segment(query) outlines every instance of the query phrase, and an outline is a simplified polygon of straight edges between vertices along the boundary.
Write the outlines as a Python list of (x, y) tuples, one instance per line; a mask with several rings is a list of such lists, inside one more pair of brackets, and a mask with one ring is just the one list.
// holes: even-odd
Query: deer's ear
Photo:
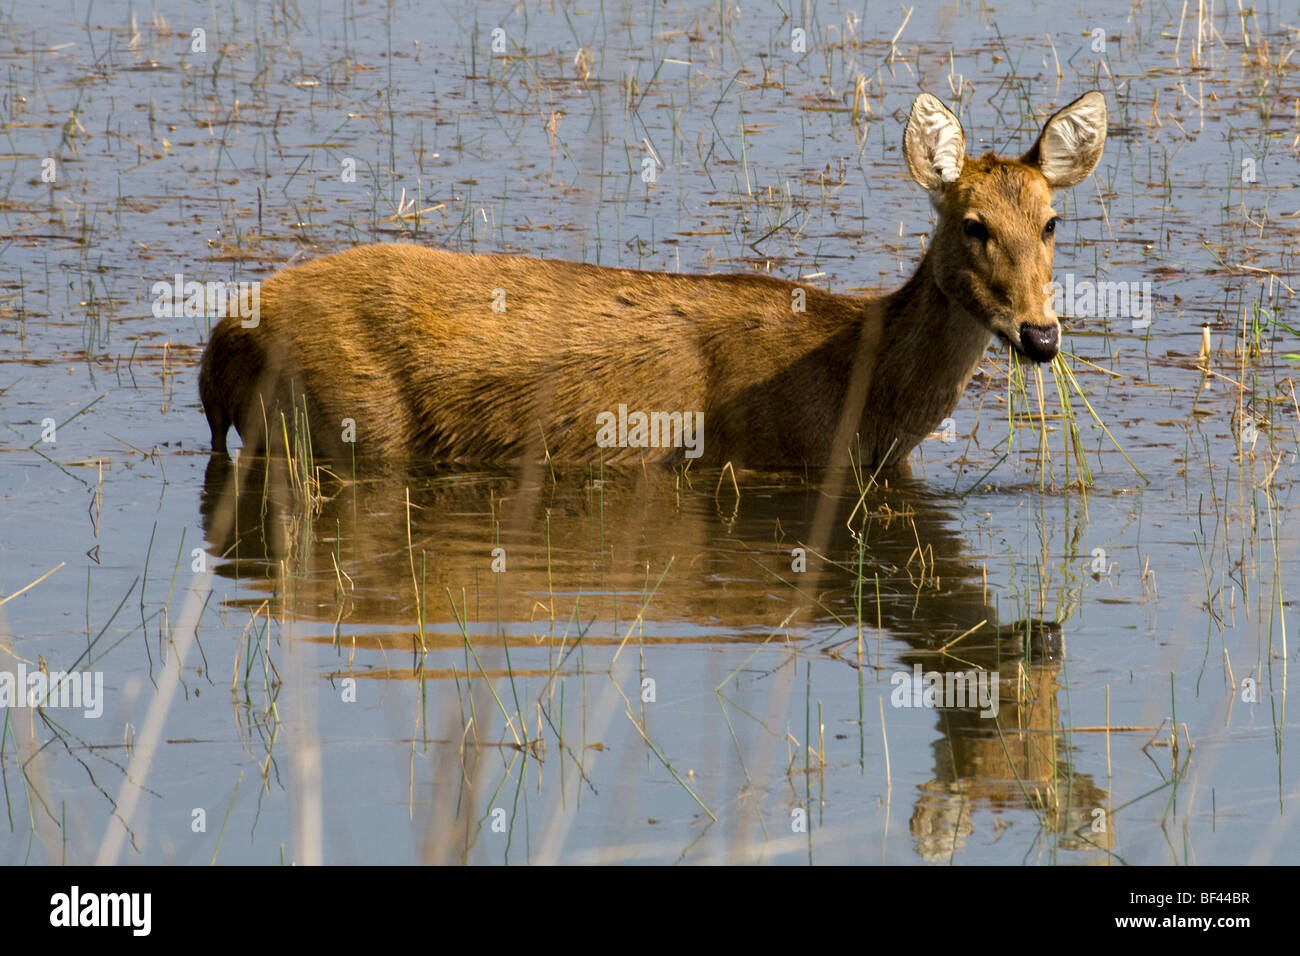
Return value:
[(1047, 121), (1036, 143), (1021, 159), (1022, 163), (1039, 168), (1052, 188), (1072, 187), (1092, 173), (1101, 158), (1107, 133), (1107, 107), (1103, 95), (1096, 90), (1085, 94), (1056, 113)]
[(925, 189), (932, 192), (957, 179), (963, 166), (965, 155), (964, 133), (957, 117), (939, 100), (931, 94), (923, 93), (914, 102), (904, 134), (904, 152), (912, 178)]

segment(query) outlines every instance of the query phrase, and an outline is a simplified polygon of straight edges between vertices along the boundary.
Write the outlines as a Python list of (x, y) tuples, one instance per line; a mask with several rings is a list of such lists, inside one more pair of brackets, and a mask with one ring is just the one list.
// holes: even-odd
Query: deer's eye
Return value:
[(977, 219), (965, 219), (963, 223), (963, 231), (966, 236), (981, 242), (986, 242), (989, 238), (989, 232), (985, 225)]
[(1043, 232), (1044, 238), (1048, 238), (1053, 236), (1060, 221), (1060, 217), (1053, 217), (1045, 224)]

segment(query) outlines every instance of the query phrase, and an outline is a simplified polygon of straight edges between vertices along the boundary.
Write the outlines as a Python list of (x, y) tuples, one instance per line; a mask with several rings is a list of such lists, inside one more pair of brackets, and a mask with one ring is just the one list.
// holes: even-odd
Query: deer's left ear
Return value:
[(1107, 109), (1104, 97), (1099, 91), (1090, 91), (1056, 113), (1048, 120), (1034, 146), (1021, 158), (1020, 162), (1039, 168), (1052, 188), (1072, 187), (1085, 178), (1095, 169), (1103, 152), (1107, 129)]

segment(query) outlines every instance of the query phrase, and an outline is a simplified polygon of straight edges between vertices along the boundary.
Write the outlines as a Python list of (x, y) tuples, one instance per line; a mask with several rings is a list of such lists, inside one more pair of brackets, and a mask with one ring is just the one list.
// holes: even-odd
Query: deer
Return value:
[(913, 101), (901, 145), (910, 176), (929, 196), (937, 222), (911, 279), (892, 293), (847, 295), (757, 272), (703, 275), (637, 270), (504, 254), (464, 254), (407, 243), (366, 244), (282, 269), (263, 283), (256, 317), (227, 315), (214, 326), (201, 360), (199, 389), (215, 455), (228, 455), (227, 434), (233, 424), (247, 450), (289, 452), (288, 428), (306, 422), (314, 456), (352, 462), (478, 464), (693, 464), (779, 470), (842, 465), (852, 459), (869, 469), (904, 467), (908, 454), (953, 412), (994, 336), (1032, 363), (1050, 362), (1060, 350), (1061, 328), (1049, 295), (1059, 214), (1052, 206), (1054, 191), (1074, 187), (1099, 164), (1107, 131), (1106, 99), (1092, 90), (1049, 116), (1031, 148), (1020, 157), (968, 156), (962, 122), (939, 98), (924, 92)]

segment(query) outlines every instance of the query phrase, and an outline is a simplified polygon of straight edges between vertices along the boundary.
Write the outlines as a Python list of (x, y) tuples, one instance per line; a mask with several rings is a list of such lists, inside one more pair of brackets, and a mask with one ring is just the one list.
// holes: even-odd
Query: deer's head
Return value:
[(1050, 302), (1055, 232), (1060, 219), (1052, 204), (1053, 190), (1074, 186), (1089, 175), (1100, 160), (1106, 136), (1107, 110), (1103, 94), (1092, 90), (1057, 112), (1047, 121), (1033, 147), (1017, 160), (999, 157), (990, 152), (978, 158), (965, 156), (965, 135), (957, 117), (933, 95), (923, 93), (914, 103), (904, 136), (904, 151), (912, 177), (928, 191), (939, 218), (932, 243), (935, 282), (946, 296), (1023, 355), (1037, 362), (1051, 361), (1060, 347), (1060, 326)]

